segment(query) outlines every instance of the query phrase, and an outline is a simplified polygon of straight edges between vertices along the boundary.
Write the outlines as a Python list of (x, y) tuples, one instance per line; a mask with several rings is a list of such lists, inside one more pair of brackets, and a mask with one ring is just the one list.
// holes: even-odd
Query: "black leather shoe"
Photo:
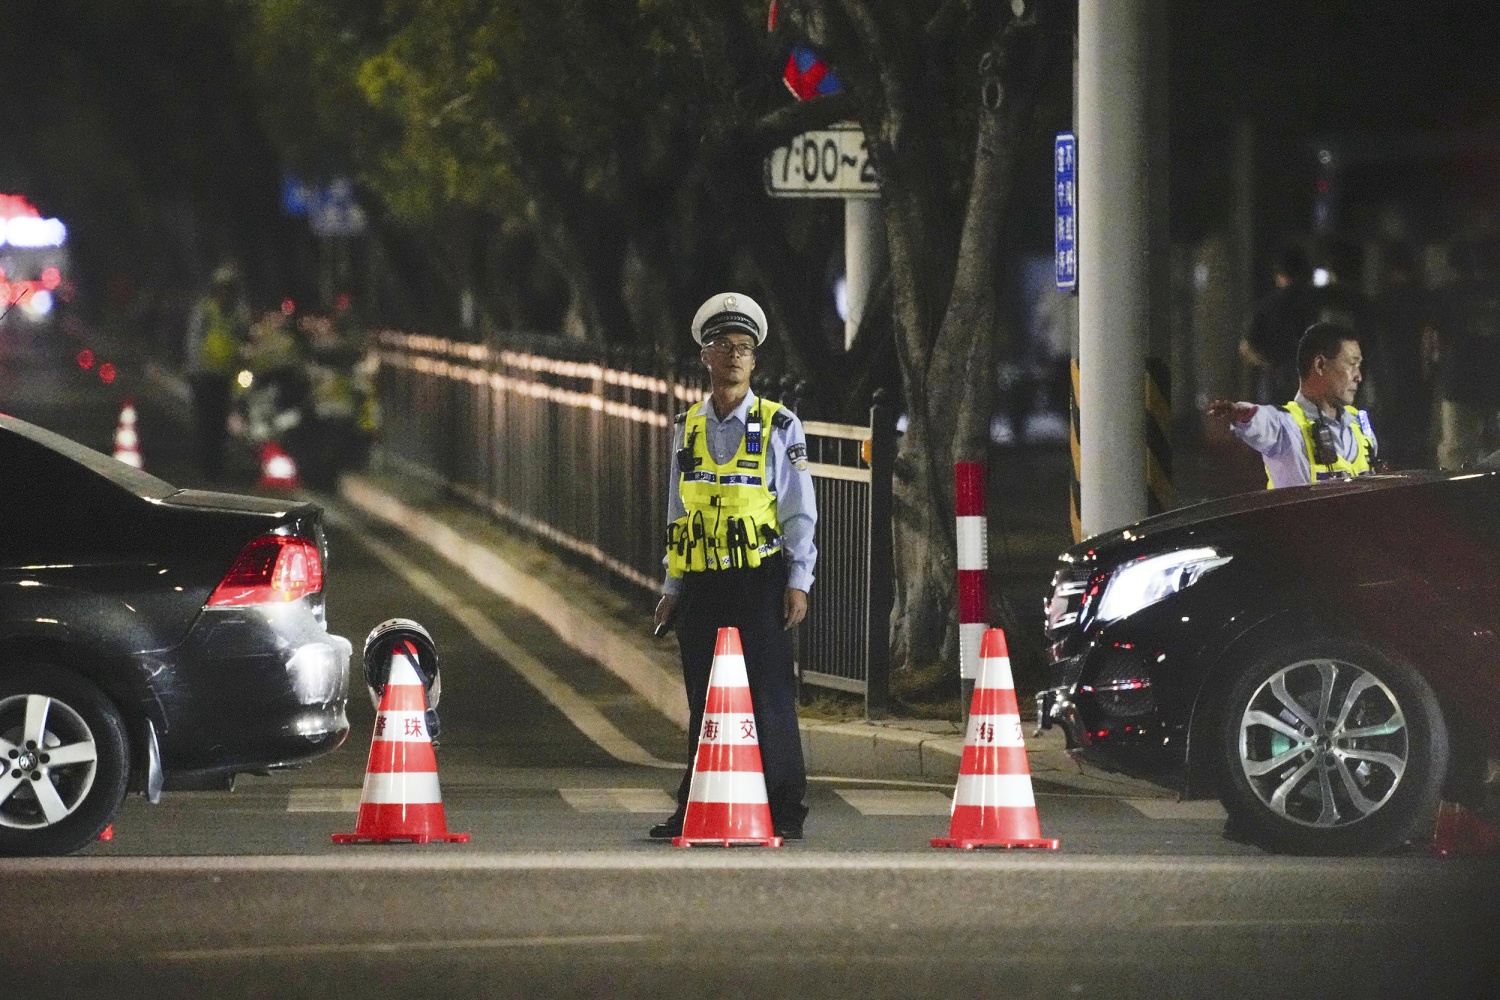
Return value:
[(779, 826), (772, 828), (775, 836), (780, 837), (784, 840), (791, 841), (799, 841), (803, 839), (803, 828), (801, 824), (793, 825)]
[(651, 827), (648, 833), (650, 838), (657, 839), (668, 839), (681, 836), (683, 828), (683, 816), (675, 814), (663, 821)]

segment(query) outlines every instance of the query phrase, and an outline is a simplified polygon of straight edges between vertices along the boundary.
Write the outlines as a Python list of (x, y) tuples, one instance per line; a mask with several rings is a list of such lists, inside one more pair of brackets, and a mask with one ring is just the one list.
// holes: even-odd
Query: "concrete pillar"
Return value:
[(1165, 266), (1165, 247), (1152, 248), (1153, 208), (1160, 211), (1160, 196), (1153, 196), (1153, 175), (1159, 184), (1164, 173), (1165, 135), (1154, 134), (1152, 87), (1159, 84), (1161, 5), (1149, 0), (1079, 0), (1079, 104), (1078, 108), (1081, 528), (1085, 536), (1119, 527), (1146, 516), (1145, 355), (1152, 342), (1154, 269)]
[(844, 203), (845, 225), (845, 270), (847, 311), (845, 321), (845, 349), (851, 348), (865, 312), (871, 290), (885, 259), (885, 237), (880, 199), (876, 198), (845, 198)]

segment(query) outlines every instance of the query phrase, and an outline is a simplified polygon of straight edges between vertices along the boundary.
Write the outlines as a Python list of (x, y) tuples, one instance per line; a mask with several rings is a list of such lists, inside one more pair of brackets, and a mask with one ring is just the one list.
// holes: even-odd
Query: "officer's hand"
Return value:
[(1231, 421), (1235, 423), (1244, 423), (1250, 420), (1256, 409), (1255, 404), (1241, 403), (1219, 399), (1215, 399), (1209, 403), (1205, 410), (1208, 417), (1226, 427)]
[(808, 596), (805, 591), (790, 587), (785, 591), (784, 600), (784, 618), (783, 629), (789, 629), (795, 626), (806, 618)]
[(660, 599), (654, 613), (654, 623), (658, 628), (670, 619), (677, 603), (677, 597), (673, 595), (663, 595)]

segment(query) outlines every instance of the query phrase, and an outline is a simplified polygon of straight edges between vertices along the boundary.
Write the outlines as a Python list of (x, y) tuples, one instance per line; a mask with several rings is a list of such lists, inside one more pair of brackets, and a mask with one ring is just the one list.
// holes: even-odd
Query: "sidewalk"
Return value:
[[(649, 610), (518, 533), (510, 532), (486, 514), (449, 500), (432, 484), (378, 470), (344, 477), (339, 488), (342, 501), (369, 517), (398, 528), (493, 592), (541, 619), (564, 641), (601, 664), (681, 729), (688, 718), (675, 637), (656, 638), (651, 635)], [(802, 739), (810, 775), (952, 784), (956, 779), (963, 748), (963, 732), (957, 722), (897, 719), (874, 722), (801, 721)], [(1065, 752), (1062, 733), (1054, 728), (1037, 736), (1027, 735), (1027, 755), (1038, 792), (1063, 791), (1138, 798), (1170, 796), (1160, 787), (1082, 765)]]

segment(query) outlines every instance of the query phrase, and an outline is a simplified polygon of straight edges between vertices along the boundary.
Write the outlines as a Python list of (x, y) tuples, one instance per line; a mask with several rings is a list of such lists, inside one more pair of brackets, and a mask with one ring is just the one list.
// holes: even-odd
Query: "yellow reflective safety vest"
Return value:
[(202, 371), (220, 374), (233, 374), (238, 368), (240, 349), (239, 340), (235, 333), (230, 316), (219, 306), (218, 302), (210, 297), (203, 304), (203, 325), (202, 338), (198, 346), (197, 367)]
[(715, 462), (707, 445), (707, 410), (713, 403), (708, 399), (689, 410), (683, 422), (683, 445), (678, 452), (678, 488), (686, 513), (667, 528), (668, 574), (677, 578), (686, 572), (759, 567), (764, 558), (782, 549), (775, 495), (771, 492), (766, 467), (771, 425), (782, 427), (792, 419), (780, 404), (758, 397), (747, 414), (746, 428), (737, 450), (724, 465)]
[[(1373, 451), (1372, 440), (1365, 430), (1363, 422), (1368, 419), (1354, 406), (1345, 406), (1345, 411), (1353, 418), (1352, 429), (1358, 444), (1358, 454), (1352, 462), (1339, 455), (1332, 464), (1320, 464), (1315, 461), (1316, 454), (1313, 425), (1302, 406), (1294, 400), (1285, 404), (1284, 408), (1294, 419), (1301, 431), (1311, 473), (1311, 483), (1337, 478), (1352, 477), (1372, 472), (1371, 458)], [(1274, 488), (1274, 484), (1268, 475), (1267, 488)]]

